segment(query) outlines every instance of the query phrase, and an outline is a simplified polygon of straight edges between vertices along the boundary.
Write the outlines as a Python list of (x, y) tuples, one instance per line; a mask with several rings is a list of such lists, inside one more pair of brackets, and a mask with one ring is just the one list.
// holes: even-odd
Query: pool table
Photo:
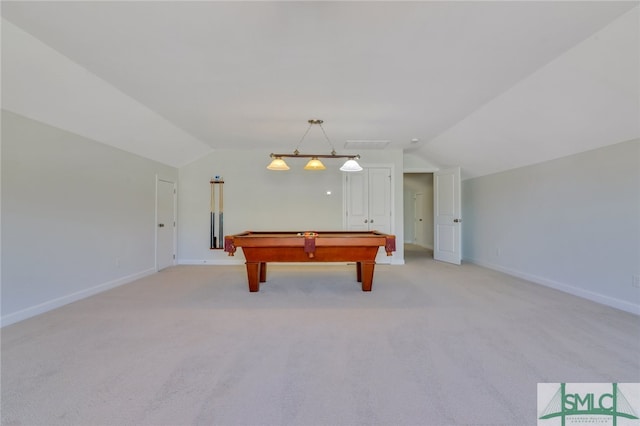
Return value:
[(357, 281), (362, 283), (362, 291), (371, 291), (376, 256), (381, 245), (389, 257), (395, 249), (395, 236), (374, 231), (356, 231), (298, 232), (294, 231), (274, 232), (261, 232), (248, 231), (235, 235), (225, 236), (224, 250), (232, 257), (236, 251), (237, 247), (241, 247), (246, 259), (246, 268), (250, 293), (259, 291), (259, 282), (266, 282), (267, 262), (356, 262)]

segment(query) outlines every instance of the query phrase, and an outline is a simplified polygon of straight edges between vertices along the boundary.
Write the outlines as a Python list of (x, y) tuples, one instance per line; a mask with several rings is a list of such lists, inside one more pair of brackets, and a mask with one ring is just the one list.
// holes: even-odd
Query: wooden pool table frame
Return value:
[(356, 262), (357, 281), (362, 283), (362, 291), (371, 291), (372, 287), (376, 255), (380, 246), (384, 247), (388, 257), (395, 251), (395, 236), (374, 231), (337, 231), (315, 232), (297, 232), (293, 231), (263, 232), (248, 231), (235, 235), (225, 236), (225, 250), (229, 256), (233, 256), (237, 247), (241, 247), (245, 256), (248, 282), (250, 293), (259, 291), (260, 282), (266, 282), (267, 262)]

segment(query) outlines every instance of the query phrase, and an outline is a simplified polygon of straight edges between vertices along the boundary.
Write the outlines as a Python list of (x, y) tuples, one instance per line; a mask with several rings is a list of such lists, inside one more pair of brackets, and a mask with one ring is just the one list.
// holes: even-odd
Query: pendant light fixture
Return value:
[[(326, 168), (319, 158), (347, 158), (347, 160), (339, 170), (349, 172), (355, 172), (363, 170), (356, 160), (361, 157), (358, 155), (337, 155), (333, 146), (322, 126), (323, 120), (319, 119), (308, 119), (309, 126), (296, 147), (293, 154), (277, 154), (271, 153), (270, 156), (273, 159), (266, 169), (280, 171), (291, 169), (282, 158), (311, 158), (304, 168), (306, 170), (325, 170)], [(332, 150), (330, 155), (314, 154), (301, 154), (298, 149), (313, 125), (318, 125), (321, 129), (328, 143)]]
[(276, 156), (268, 166), (267, 168), (270, 170), (274, 170), (279, 171), (287, 170), (291, 169), (289, 167), (283, 159), (279, 156)]
[(322, 162), (316, 157), (312, 157), (312, 159), (305, 165), (304, 169), (307, 170), (325, 170), (326, 168)]

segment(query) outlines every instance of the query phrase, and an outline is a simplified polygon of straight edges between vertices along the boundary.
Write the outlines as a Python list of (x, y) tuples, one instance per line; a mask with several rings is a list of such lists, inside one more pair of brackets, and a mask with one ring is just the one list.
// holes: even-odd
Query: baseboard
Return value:
[(182, 265), (243, 265), (245, 264), (244, 258), (240, 257), (236, 258), (232, 257), (229, 259), (178, 259), (177, 264)]
[(35, 316), (47, 312), (65, 305), (91, 296), (111, 289), (131, 282), (157, 272), (155, 269), (149, 269), (114, 280), (64, 296), (32, 306), (10, 314), (0, 317), (0, 328)]
[(463, 260), (471, 263), (490, 269), (505, 273), (509, 275), (524, 279), (531, 282), (548, 287), (576, 296), (604, 305), (637, 315), (640, 315), (640, 305), (635, 304), (627, 301), (614, 298), (567, 284), (546, 278), (522, 272), (480, 260), (471, 258), (466, 258)]

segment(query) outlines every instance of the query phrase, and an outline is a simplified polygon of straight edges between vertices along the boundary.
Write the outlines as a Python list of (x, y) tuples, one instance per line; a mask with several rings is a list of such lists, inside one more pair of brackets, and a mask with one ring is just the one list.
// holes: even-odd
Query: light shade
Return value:
[(275, 157), (272, 161), (267, 167), (267, 169), (272, 170), (282, 171), (291, 169), (289, 167), (283, 159), (279, 157)]
[(306, 170), (325, 170), (326, 168), (323, 164), (317, 157), (313, 157), (306, 165), (304, 168)]
[(343, 165), (340, 169), (342, 171), (349, 172), (353, 172), (362, 171), (363, 169), (357, 162), (357, 161), (353, 159), (348, 159)]

